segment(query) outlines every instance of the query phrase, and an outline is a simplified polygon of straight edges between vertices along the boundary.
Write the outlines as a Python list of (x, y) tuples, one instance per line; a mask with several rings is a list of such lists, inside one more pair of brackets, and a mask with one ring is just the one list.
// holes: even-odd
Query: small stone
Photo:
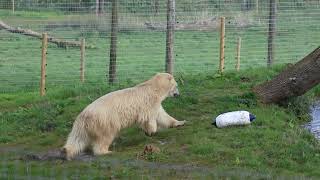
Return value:
[(147, 144), (144, 148), (143, 152), (139, 153), (138, 152), (137, 158), (139, 158), (146, 159), (144, 158), (148, 157), (148, 155), (155, 154), (160, 152), (160, 148), (152, 144)]
[(146, 145), (143, 152), (144, 154), (153, 153), (159, 153), (160, 152), (160, 148), (156, 147), (155, 145), (149, 144), (147, 145)]

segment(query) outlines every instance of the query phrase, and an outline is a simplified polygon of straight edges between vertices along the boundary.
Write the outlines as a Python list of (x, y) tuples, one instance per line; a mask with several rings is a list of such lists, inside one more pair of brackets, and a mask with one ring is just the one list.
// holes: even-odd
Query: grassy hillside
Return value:
[[(163, 130), (152, 137), (145, 136), (143, 132), (136, 127), (123, 130), (112, 146), (113, 154), (88, 161), (77, 160), (72, 162), (50, 161), (25, 161), (19, 160), (19, 156), (32, 152), (36, 153), (58, 148), (62, 146), (76, 116), (83, 108), (98, 97), (111, 91), (133, 85), (132, 83), (120, 85), (116, 87), (107, 87), (103, 85), (89, 86), (84, 85), (77, 88), (51, 89), (45, 97), (39, 97), (37, 92), (28, 93), (0, 94), (0, 149), (2, 161), (2, 174), (7, 173), (9, 177), (24, 177), (27, 171), (34, 177), (69, 177), (86, 179), (105, 176), (119, 178), (143, 178), (188, 178), (211, 177), (256, 178), (293, 177), (320, 177), (320, 149), (319, 142), (300, 126), (308, 121), (307, 110), (309, 98), (320, 94), (319, 86), (313, 90), (306, 96), (291, 102), (289, 108), (272, 105), (263, 105), (257, 102), (250, 90), (255, 84), (269, 79), (277, 73), (281, 68), (277, 67), (273, 69), (260, 69), (244, 71), (237, 73), (230, 72), (223, 76), (199, 74), (195, 76), (186, 76), (182, 74), (176, 77), (182, 95), (176, 99), (168, 99), (164, 102), (164, 106), (168, 113), (180, 120), (188, 120), (187, 125), (180, 128)], [(212, 119), (220, 113), (240, 109), (248, 110), (257, 116), (257, 120), (248, 126), (219, 129), (210, 124)], [(161, 152), (157, 154), (149, 154), (137, 160), (137, 155), (143, 151), (143, 147), (150, 142), (160, 148)]]

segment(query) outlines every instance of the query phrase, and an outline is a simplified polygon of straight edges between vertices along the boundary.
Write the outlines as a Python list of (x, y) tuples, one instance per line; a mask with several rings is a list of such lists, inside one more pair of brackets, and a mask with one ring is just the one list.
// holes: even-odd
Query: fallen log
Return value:
[[(29, 29), (25, 29), (12, 27), (0, 20), (0, 30), (3, 29), (7, 31), (12, 33), (16, 33), (21, 34), (27, 36), (35, 37), (39, 39), (43, 38), (42, 37), (42, 34), (38, 32), (33, 31)], [(62, 48), (73, 47), (80, 47), (81, 45), (82, 44), (78, 41), (69, 41), (52, 37), (53, 36), (48, 36), (48, 42), (56, 44), (57, 46)], [(94, 48), (91, 46), (85, 46), (88, 48)]]
[(257, 86), (253, 88), (254, 93), (256, 94), (259, 100), (263, 103), (278, 103), (291, 97), (294, 97), (302, 95), (315, 86), (320, 83), (320, 46), (297, 63), (287, 68), (273, 79)]

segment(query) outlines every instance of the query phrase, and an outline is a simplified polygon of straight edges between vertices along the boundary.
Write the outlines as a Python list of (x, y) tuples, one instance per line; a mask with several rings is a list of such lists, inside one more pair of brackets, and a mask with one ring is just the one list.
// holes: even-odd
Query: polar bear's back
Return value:
[(126, 127), (140, 120), (140, 114), (149, 114), (153, 109), (149, 107), (155, 107), (150, 98), (150, 92), (152, 97), (152, 92), (142, 89), (138, 87), (133, 87), (129, 88), (112, 92), (105, 95), (99, 98), (86, 107), (80, 114), (78, 118), (82, 121), (86, 121), (86, 124), (90, 125), (92, 122), (95, 126), (108, 127), (112, 127), (118, 129)]

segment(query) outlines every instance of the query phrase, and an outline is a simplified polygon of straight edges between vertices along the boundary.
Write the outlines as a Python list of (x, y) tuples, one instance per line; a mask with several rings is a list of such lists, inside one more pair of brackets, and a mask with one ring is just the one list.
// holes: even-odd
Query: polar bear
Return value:
[(177, 84), (173, 76), (167, 73), (158, 73), (150, 79), (133, 87), (112, 92), (105, 95), (99, 98), (86, 107), (78, 116), (75, 121), (72, 129), (62, 150), (66, 159), (70, 160), (75, 156), (87, 148), (91, 148), (95, 156), (96, 155), (102, 155), (110, 153), (109, 147), (119, 131), (134, 124), (138, 124), (145, 132), (149, 137), (161, 128), (167, 128), (181, 126), (185, 124), (185, 121), (179, 121), (167, 114), (160, 103), (168, 97), (174, 97), (179, 95)]

